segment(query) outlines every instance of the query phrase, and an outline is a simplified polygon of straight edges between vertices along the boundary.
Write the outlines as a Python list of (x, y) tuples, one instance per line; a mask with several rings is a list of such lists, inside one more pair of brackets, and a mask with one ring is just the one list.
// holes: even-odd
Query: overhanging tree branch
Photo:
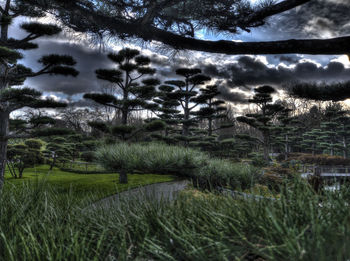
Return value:
[[(119, 36), (122, 35), (128, 38), (136, 37), (148, 41), (157, 41), (180, 50), (188, 50), (227, 54), (231, 55), (246, 54), (287, 54), (291, 53), (308, 54), (323, 54), (327, 55), (338, 54), (349, 54), (350, 36), (341, 37), (329, 39), (294, 39), (279, 41), (257, 42), (237, 42), (224, 40), (214, 41), (202, 40), (177, 34), (148, 24), (128, 20), (118, 16), (113, 17), (82, 5), (79, 1), (74, 1), (30, 0), (26, 1), (47, 9), (55, 9), (62, 10), (69, 13), (70, 19), (66, 21), (66, 25), (79, 30), (78, 26), (74, 25), (74, 21), (78, 22), (80, 18), (84, 19), (84, 24), (90, 24), (109, 31), (111, 35)], [(245, 18), (238, 20), (241, 24), (248, 23), (266, 18), (283, 12), (308, 2), (311, 0), (286, 0), (277, 4), (264, 8)], [(86, 28), (82, 30), (89, 31)], [(58, 18), (61, 17), (56, 13)]]

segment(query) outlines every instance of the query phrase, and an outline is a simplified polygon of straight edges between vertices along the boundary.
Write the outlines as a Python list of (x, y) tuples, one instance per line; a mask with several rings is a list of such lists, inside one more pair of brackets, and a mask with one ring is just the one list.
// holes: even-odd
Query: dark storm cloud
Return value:
[(222, 83), (218, 83), (219, 88), (217, 89), (220, 91), (220, 95), (217, 97), (220, 99), (222, 99), (228, 102), (243, 104), (248, 102), (248, 97), (241, 92), (238, 92), (238, 90), (233, 90), (227, 86), (228, 85)]
[(49, 92), (56, 92), (71, 95), (99, 90), (100, 82), (96, 79), (94, 71), (99, 68), (105, 68), (110, 66), (110, 63), (106, 57), (106, 55), (82, 46), (65, 42), (57, 42), (53, 40), (51, 41), (43, 41), (39, 42), (41, 48), (30, 52), (26, 52), (25, 64), (30, 67), (36, 69), (41, 69), (35, 61), (36, 61), (43, 55), (54, 53), (57, 54), (67, 54), (73, 56), (77, 63), (76, 68), (80, 73), (78, 78), (58, 76), (51, 76), (47, 75), (34, 78), (27, 80), (26, 84), (39, 90)]
[(350, 80), (350, 68), (345, 68), (343, 64), (338, 62), (330, 62), (326, 67), (318, 67), (314, 62), (304, 61), (297, 63), (294, 67), (276, 66), (270, 67), (258, 59), (248, 56), (243, 56), (238, 59), (237, 63), (233, 63), (218, 67), (213, 68), (213, 65), (208, 65), (203, 67), (202, 70), (208, 72), (211, 77), (224, 80), (227, 87), (234, 88), (248, 89), (257, 85), (270, 84), (278, 87), (286, 83), (293, 81), (312, 81), (337, 82)]
[(275, 56), (275, 58), (279, 59), (280, 62), (283, 62), (291, 64), (299, 63), (297, 62), (301, 59), (300, 58), (296, 56), (292, 56), (283, 55), (279, 56)]

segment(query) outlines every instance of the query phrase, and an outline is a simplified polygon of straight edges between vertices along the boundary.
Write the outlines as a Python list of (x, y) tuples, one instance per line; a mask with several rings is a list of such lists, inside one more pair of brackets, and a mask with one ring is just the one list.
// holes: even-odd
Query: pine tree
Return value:
[(176, 92), (179, 96), (178, 95), (178, 100), (181, 106), (183, 111), (182, 122), (182, 135), (186, 137), (190, 135), (190, 127), (195, 125), (196, 123), (195, 113), (193, 113), (194, 109), (201, 103), (196, 101), (199, 93), (198, 89), (202, 85), (211, 80), (211, 78), (202, 74), (200, 69), (194, 68), (195, 69), (187, 68), (180, 68), (176, 70), (176, 74), (185, 78), (183, 81), (179, 80), (167, 81), (165, 83), (176, 87)]
[(282, 112), (285, 108), (280, 104), (276, 103), (272, 104), (272, 94), (276, 90), (270, 86), (265, 85), (254, 89), (255, 93), (252, 99), (248, 101), (259, 106), (260, 112), (253, 114), (248, 114), (245, 116), (241, 116), (236, 119), (240, 122), (245, 123), (254, 128), (260, 131), (262, 135), (262, 140), (259, 140), (263, 146), (264, 158), (267, 162), (269, 159), (270, 137), (272, 124), (272, 121), (276, 115)]
[(350, 117), (346, 115), (342, 115), (337, 118), (338, 125), (338, 129), (337, 131), (340, 138), (341, 139), (343, 156), (344, 158), (348, 158), (349, 149), (350, 137)]
[[(213, 130), (214, 121), (220, 119), (224, 118), (226, 115), (223, 113), (228, 109), (224, 106), (225, 102), (217, 98), (220, 93), (217, 85), (207, 85), (206, 87), (201, 89), (201, 94), (194, 100), (202, 105), (199, 110), (196, 114), (198, 118), (208, 120), (208, 136), (212, 136), (214, 129)], [(226, 125), (225, 127), (230, 127)], [(214, 130), (221, 129), (218, 128)], [(223, 127), (225, 126), (220, 126)]]
[(323, 132), (322, 131), (321, 129), (313, 129), (310, 131), (306, 131), (308, 132), (303, 133), (302, 137), (303, 137), (302, 147), (307, 151), (311, 151), (313, 157), (320, 148), (319, 144), (320, 140), (320, 136), (321, 137)]
[(45, 157), (49, 160), (50, 167), (50, 171), (51, 170), (55, 167), (57, 163), (66, 162), (69, 156), (68, 149), (66, 145), (67, 140), (63, 137), (52, 137), (52, 139), (51, 137), (46, 145), (46, 148), (44, 152)]
[(140, 54), (138, 50), (126, 48), (115, 54), (111, 52), (107, 57), (116, 65), (116, 69), (100, 69), (96, 70), (97, 79), (105, 80), (115, 85), (115, 94), (97, 93), (89, 93), (84, 95), (84, 98), (92, 100), (100, 104), (114, 108), (120, 111), (122, 115), (121, 124), (123, 125), (127, 125), (130, 114), (134, 111), (157, 108), (156, 106), (150, 102), (155, 93), (155, 88), (159, 83), (158, 79), (150, 78), (142, 79), (142, 85), (138, 82), (145, 76), (154, 74), (156, 70), (150, 67), (151, 60), (147, 57)]
[(23, 57), (20, 51), (23, 50), (37, 49), (38, 45), (32, 41), (45, 36), (52, 36), (61, 32), (60, 28), (54, 25), (35, 22), (23, 23), (20, 28), (28, 34), (22, 39), (17, 39), (9, 38), (9, 34), (10, 26), (15, 18), (20, 16), (35, 17), (43, 16), (43, 14), (30, 4), (26, 4), (24, 1), (6, 0), (4, 4), (0, 9), (0, 73), (0, 189), (3, 185), (6, 160), (8, 139), (10, 138), (9, 133), (9, 117), (11, 112), (26, 107), (37, 108), (54, 107), (52, 108), (65, 106), (65, 104), (59, 103), (52, 100), (44, 100), (40, 99), (41, 93), (29, 88), (14, 88), (14, 86), (20, 86), (28, 78), (45, 74), (66, 75), (77, 76), (78, 72), (73, 67), (76, 63), (72, 57), (64, 55), (55, 55), (55, 54), (44, 56), (38, 61), (42, 66), (41, 70), (35, 71), (20, 64), (17, 62)]
[(158, 87), (158, 91), (156, 97), (153, 101), (159, 106), (157, 110), (156, 115), (163, 121), (168, 125), (165, 129), (165, 139), (169, 138), (170, 131), (177, 125), (180, 123), (180, 114), (179, 116), (180, 111), (177, 109), (180, 104), (178, 100), (179, 94), (175, 92), (175, 87), (168, 85), (164, 84)]
[(291, 125), (292, 117), (289, 117), (289, 112), (290, 114), (291, 110), (287, 108), (280, 112), (280, 114), (278, 118), (279, 124), (276, 126), (272, 128), (272, 132), (273, 138), (272, 145), (276, 146), (281, 147), (284, 152), (285, 160), (289, 159), (288, 158), (288, 155), (290, 151), (290, 146), (291, 142), (290, 138), (292, 134), (293, 128)]
[(23, 178), (23, 173), (25, 168), (33, 167), (36, 164), (40, 163), (42, 160), (42, 155), (40, 150), (43, 144), (40, 140), (32, 139), (28, 139), (22, 144), (16, 144), (8, 146), (7, 155), (7, 164), (9, 172), (13, 178)]

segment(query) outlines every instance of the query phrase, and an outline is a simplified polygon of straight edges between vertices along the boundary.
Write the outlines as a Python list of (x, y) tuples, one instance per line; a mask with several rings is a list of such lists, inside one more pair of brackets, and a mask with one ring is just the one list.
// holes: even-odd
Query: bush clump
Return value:
[(342, 166), (346, 166), (350, 165), (350, 160), (349, 158), (345, 158), (338, 156), (333, 156), (322, 154), (316, 155), (301, 153), (292, 153), (294, 154), (290, 154), (289, 159), (292, 159), (300, 161), (305, 164), (315, 164), (320, 166), (333, 165)]
[(211, 159), (208, 154), (194, 149), (177, 146), (171, 146), (163, 144), (154, 143), (142, 144), (135, 144), (120, 143), (109, 146), (106, 146), (99, 149), (96, 154), (99, 163), (108, 170), (119, 171), (123, 170), (132, 173), (136, 171), (141, 171), (144, 173), (169, 174), (175, 175), (181, 177), (191, 178), (195, 184), (205, 189), (215, 188), (219, 186), (235, 188), (248, 188), (254, 183), (258, 176), (257, 169), (243, 164), (234, 163), (226, 160), (216, 159)]
[(231, 162), (227, 160), (219, 159), (210, 159), (206, 165), (200, 168), (195, 178), (199, 183), (198, 185), (202, 188), (209, 188), (214, 185), (222, 187), (240, 188), (244, 190), (249, 188), (254, 185), (259, 176), (259, 172), (258, 169), (246, 164), (236, 164)]

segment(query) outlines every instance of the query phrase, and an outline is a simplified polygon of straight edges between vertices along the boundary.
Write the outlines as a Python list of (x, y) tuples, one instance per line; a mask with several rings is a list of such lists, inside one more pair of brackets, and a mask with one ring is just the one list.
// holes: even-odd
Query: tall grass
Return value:
[(202, 188), (207, 188), (219, 186), (230, 186), (234, 188), (248, 188), (255, 183), (258, 176), (258, 171), (254, 167), (218, 159), (213, 159), (207, 154), (194, 149), (177, 146), (171, 146), (163, 144), (152, 143), (143, 145), (141, 144), (134, 144), (120, 143), (114, 145), (102, 147), (97, 152), (97, 158), (100, 164), (107, 169), (117, 171), (121, 169), (131, 172), (136, 170), (145, 172), (161, 174), (170, 174), (182, 177), (188, 177), (193, 179), (195, 184), (199, 184)]
[(0, 196), (0, 260), (157, 260), (312, 260), (348, 260), (350, 256), (350, 217), (349, 204), (350, 194), (348, 190), (343, 190), (338, 194), (317, 195), (304, 183), (297, 181), (292, 186), (282, 188), (281, 200), (242, 200), (205, 194), (195, 197), (185, 194), (172, 203), (144, 201), (122, 201), (118, 207), (91, 211), (81, 209), (80, 204), (68, 195), (63, 198), (50, 188), (39, 184), (36, 188), (26, 187), (19, 190), (15, 188), (5, 190)]

